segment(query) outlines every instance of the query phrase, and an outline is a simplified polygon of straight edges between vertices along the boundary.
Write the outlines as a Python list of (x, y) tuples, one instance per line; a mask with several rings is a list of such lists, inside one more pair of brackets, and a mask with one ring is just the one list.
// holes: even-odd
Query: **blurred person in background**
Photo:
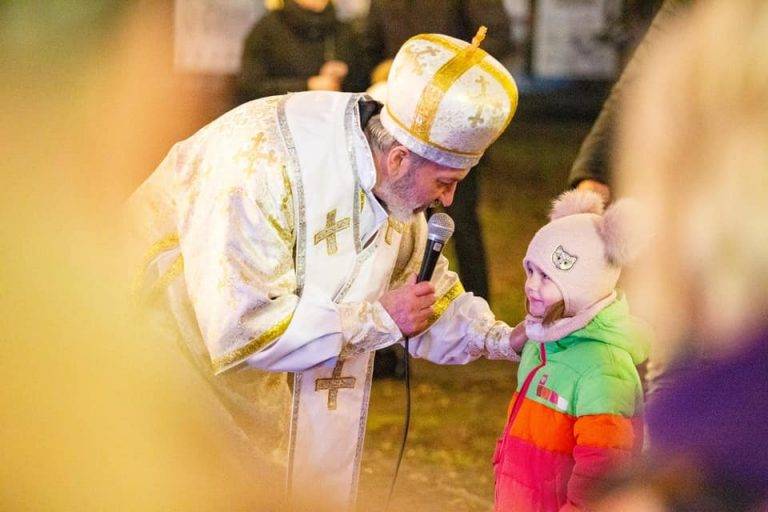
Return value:
[(615, 487), (602, 501), (598, 510), (747, 511), (764, 510), (768, 503), (768, 57), (768, 4), (763, 0), (698, 1), (689, 15), (674, 23), (639, 70), (638, 82), (626, 96), (626, 115), (622, 117), (617, 165), (618, 192), (641, 198), (656, 236), (652, 250), (630, 274), (628, 288), (633, 295), (635, 308), (656, 326), (659, 342), (652, 350), (656, 358), (684, 371), (670, 371), (671, 381), (653, 394), (646, 412), (651, 444), (648, 463)]
[[(469, 41), (480, 26), (488, 26), (488, 35), (483, 44), (487, 51), (503, 61), (512, 51), (510, 36), (510, 22), (501, 0), (372, 0), (368, 16), (364, 24), (364, 48), (371, 70), (372, 94), (382, 100), (386, 95), (385, 84), (392, 58), (405, 41), (416, 34), (425, 33), (439, 33)], [(493, 171), (487, 166), (487, 156), (464, 181), (457, 191), (452, 205), (444, 209), (455, 221), (457, 228), (453, 238), (459, 274), (466, 289), (488, 300), (490, 296), (489, 282), (485, 249), (480, 221), (477, 212), (480, 190), (479, 174)], [(402, 352), (396, 347), (384, 349), (376, 361), (376, 375), (402, 377)]]
[[(568, 187), (586, 190), (592, 190), (601, 194), (607, 203), (611, 197), (612, 177), (613, 173), (611, 169), (615, 143), (614, 138), (616, 119), (620, 110), (622, 92), (638, 79), (638, 70), (661, 36), (669, 30), (670, 23), (695, 0), (665, 0), (613, 88), (590, 132), (584, 140), (568, 176)], [(630, 12), (638, 12), (640, 8), (635, 8)]]
[(359, 92), (364, 91), (368, 84), (364, 52), (360, 51), (361, 39), (351, 25), (338, 20), (332, 3), (328, 0), (285, 0), (269, 6), (273, 9), (257, 22), (249, 34), (244, 44), (240, 74), (238, 81), (237, 102), (241, 103), (263, 97), (307, 90), (321, 90)]
[(406, 40), (415, 35), (422, 33), (439, 33), (465, 40), (470, 40), (480, 26), (486, 26), (489, 34), (482, 44), (490, 54), (503, 58), (510, 53), (510, 23), (501, 1), (491, 0), (371, 0), (368, 16), (364, 23), (365, 49), (370, 58), (370, 64), (374, 66), (386, 60), (391, 60)]

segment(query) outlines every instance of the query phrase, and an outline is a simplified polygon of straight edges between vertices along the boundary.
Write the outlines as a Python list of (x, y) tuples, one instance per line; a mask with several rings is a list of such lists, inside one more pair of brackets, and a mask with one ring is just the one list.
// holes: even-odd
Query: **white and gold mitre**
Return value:
[(471, 44), (451, 37), (439, 34), (420, 34), (406, 41), (396, 55), (389, 74), (387, 100), (381, 115), (382, 123), (397, 141), (421, 156), (440, 164), (456, 168), (467, 168), (476, 165), (483, 153), (507, 127), (517, 107), (518, 94), (515, 82), (506, 68), (479, 46), (485, 35), (485, 27), (481, 27)]

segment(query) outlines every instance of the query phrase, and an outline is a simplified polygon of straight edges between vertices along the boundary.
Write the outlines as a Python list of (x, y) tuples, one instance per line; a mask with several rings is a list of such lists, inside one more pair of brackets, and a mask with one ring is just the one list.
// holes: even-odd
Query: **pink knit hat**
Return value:
[(566, 316), (572, 316), (610, 295), (614, 290), (623, 265), (633, 258), (638, 249), (639, 241), (633, 229), (635, 223), (630, 223), (633, 207), (630, 200), (625, 199), (618, 201), (604, 212), (602, 198), (594, 192), (573, 190), (564, 193), (555, 200), (550, 215), (551, 221), (537, 232), (530, 243), (523, 263), (532, 262), (544, 271), (560, 290), (564, 299)]

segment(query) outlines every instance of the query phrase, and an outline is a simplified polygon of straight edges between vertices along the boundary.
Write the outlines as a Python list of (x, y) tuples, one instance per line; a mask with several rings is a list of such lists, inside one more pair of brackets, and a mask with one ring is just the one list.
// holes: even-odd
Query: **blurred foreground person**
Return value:
[(582, 510), (590, 489), (609, 473), (639, 453), (643, 443), (642, 417), (643, 399), (642, 387), (636, 366), (647, 358), (649, 332), (645, 325), (630, 314), (626, 298), (615, 287), (623, 265), (636, 254), (637, 241), (629, 224), (634, 213), (630, 202), (620, 202), (604, 211), (600, 195), (589, 191), (568, 191), (553, 204), (550, 222), (538, 231), (529, 245), (523, 264), (527, 277), (525, 287), (527, 317), (514, 331), (518, 334), (512, 348), (523, 351), (517, 378), (517, 390), (509, 407), (507, 422), (493, 459), (496, 485), (494, 511), (499, 512), (555, 512)]
[(269, 477), (275, 466), (256, 456), (244, 436), (226, 435), (232, 422), (221, 421), (221, 401), (201, 376), (185, 363), (166, 334), (137, 320), (129, 311), (127, 283), (133, 267), (115, 239), (122, 236), (119, 209), (136, 182), (136, 172), (158, 157), (154, 145), (171, 131), (180, 132), (202, 117), (204, 98), (194, 94), (170, 95), (175, 82), (163, 72), (171, 54), (165, 3), (120, 1), (54, 2), (6, 2), (0, 5), (0, 131), (3, 141), (0, 177), (0, 223), (4, 240), (0, 254), (0, 373), (4, 376), (0, 394), (0, 511), (187, 511), (280, 510), (274, 488), (284, 482)]
[(768, 4), (763, 0), (723, 0), (702, 2), (663, 39), (643, 70), (637, 87), (628, 98), (618, 165), (621, 192), (643, 197), (648, 207), (646, 212), (657, 235), (652, 253), (641, 261), (629, 283), (637, 308), (655, 323), (660, 339), (654, 355), (671, 362), (672, 380), (652, 396), (647, 415), (651, 444), (649, 465), (603, 501), (600, 510), (748, 511), (765, 509), (768, 497), (768, 51)]
[(337, 20), (333, 4), (327, 0), (286, 0), (281, 8), (269, 12), (255, 24), (245, 41), (241, 63), (241, 73), (238, 80), (238, 104), (262, 97), (309, 90), (318, 90), (362, 92), (367, 85), (367, 74), (364, 55), (359, 49), (362, 41), (349, 24)]
[[(437, 363), (458, 364), (472, 360), (466, 346), (509, 342), (511, 328), (494, 318), (485, 300), (467, 293), (441, 257), (431, 282), (414, 283), (424, 253), (427, 225), (422, 211), (435, 202), (450, 206), (457, 186), (513, 118), (517, 99), (516, 84), (505, 68), (480, 47), (484, 33), (481, 29), (472, 44), (435, 33), (411, 38), (396, 56), (389, 79), (389, 96), (385, 107), (362, 94), (312, 91), (256, 100), (232, 110), (175, 147), (131, 199), (148, 253), (136, 289), (163, 299), (175, 317), (186, 352), (247, 425), (243, 431), (269, 432), (274, 456), (286, 464), (291, 495), (296, 510), (346, 510), (354, 507), (366, 424), (374, 351), (410, 339), (411, 354)], [(292, 389), (284, 372), (294, 372)], [(474, 114), (485, 122), (472, 122)]]

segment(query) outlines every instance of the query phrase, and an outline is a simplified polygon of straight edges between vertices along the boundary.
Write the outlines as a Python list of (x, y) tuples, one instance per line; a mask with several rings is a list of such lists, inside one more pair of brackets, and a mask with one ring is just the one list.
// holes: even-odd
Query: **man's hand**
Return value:
[(580, 182), (577, 186), (577, 190), (586, 190), (593, 191), (601, 195), (605, 204), (609, 202), (611, 197), (611, 193), (610, 188), (606, 185), (598, 181), (590, 179), (585, 179)]
[(335, 77), (330, 75), (318, 75), (308, 78), (307, 85), (308, 90), (316, 90), (339, 91), (341, 90), (341, 81)]
[(428, 325), (428, 320), (433, 312), (432, 307), (435, 302), (435, 288), (430, 282), (426, 281), (416, 284), (416, 275), (412, 275), (402, 287), (389, 291), (382, 296), (379, 301), (398, 327), (404, 336), (410, 337), (423, 331)]
[(329, 76), (335, 78), (340, 82), (344, 80), (347, 75), (349, 70), (348, 66), (345, 62), (337, 60), (329, 60), (324, 63), (319, 72), (319, 75), (324, 76)]

